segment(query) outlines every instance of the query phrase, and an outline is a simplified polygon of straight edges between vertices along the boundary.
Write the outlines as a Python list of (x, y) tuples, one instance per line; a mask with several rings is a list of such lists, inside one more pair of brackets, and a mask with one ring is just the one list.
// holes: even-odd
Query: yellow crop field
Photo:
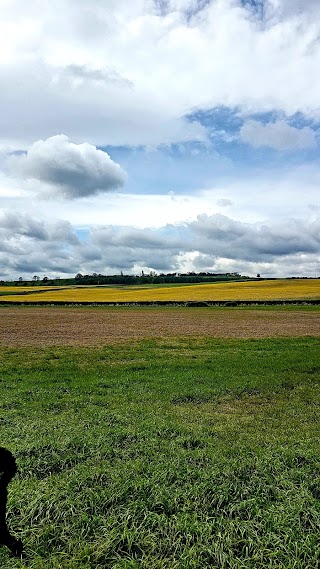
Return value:
[(21, 286), (0, 286), (0, 294), (16, 294), (21, 293), (32, 292), (42, 290), (48, 290), (48, 286), (25, 286), (27, 287)]
[(242, 282), (233, 282), (213, 284), (202, 284), (175, 286), (152, 287), (146, 288), (137, 286), (129, 288), (113, 287), (93, 287), (69, 288), (47, 291), (20, 296), (4, 296), (1, 300), (16, 302), (53, 302), (57, 301), (72, 302), (90, 302), (94, 303), (113, 302), (165, 301), (223, 301), (246, 300), (279, 300), (320, 299), (320, 279), (282, 280), (269, 280)]

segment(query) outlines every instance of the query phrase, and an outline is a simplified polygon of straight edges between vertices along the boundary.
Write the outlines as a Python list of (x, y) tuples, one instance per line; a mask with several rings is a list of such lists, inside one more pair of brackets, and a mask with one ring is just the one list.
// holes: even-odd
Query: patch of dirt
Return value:
[(263, 310), (188, 308), (161, 309), (107, 308), (100, 309), (64, 307), (14, 307), (0, 307), (0, 346), (51, 346), (55, 345), (84, 346), (110, 344), (147, 338), (165, 338), (179, 336), (230, 338), (255, 338), (289, 336), (320, 336), (320, 311), (302, 310), (285, 311), (279, 310)]

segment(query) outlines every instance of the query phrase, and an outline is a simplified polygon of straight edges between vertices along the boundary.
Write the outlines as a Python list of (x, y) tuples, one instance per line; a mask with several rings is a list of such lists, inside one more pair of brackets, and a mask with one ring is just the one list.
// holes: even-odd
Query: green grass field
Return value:
[(319, 443), (320, 389), (319, 339), (309, 337), (294, 339), (240, 340), (188, 339), (152, 340), (93, 349), (83, 348), (1, 349), (0, 386), (0, 413), (1, 443), (16, 455), (20, 473), (9, 486), (8, 524), (13, 533), (23, 539), (27, 555), (26, 562), (11, 558), (5, 548), (0, 548), (0, 566), (7, 568), (129, 569), (253, 568), (315, 569), (320, 566), (320, 466)]

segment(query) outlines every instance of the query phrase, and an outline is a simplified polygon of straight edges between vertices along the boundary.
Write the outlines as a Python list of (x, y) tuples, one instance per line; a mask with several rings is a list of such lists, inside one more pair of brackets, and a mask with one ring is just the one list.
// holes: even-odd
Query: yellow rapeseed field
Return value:
[(47, 290), (49, 286), (0, 286), (0, 292), (1, 294), (20, 293), (31, 292), (41, 290)]
[(146, 288), (137, 286), (128, 288), (114, 287), (87, 287), (52, 290), (20, 296), (2, 296), (2, 300), (16, 302), (39, 302), (43, 301), (86, 302), (98, 303), (109, 302), (169, 301), (222, 301), (245, 300), (284, 300), (307, 299), (320, 299), (320, 279), (282, 280), (267, 280), (243, 282), (233, 282), (213, 284), (202, 284), (175, 286), (152, 287)]

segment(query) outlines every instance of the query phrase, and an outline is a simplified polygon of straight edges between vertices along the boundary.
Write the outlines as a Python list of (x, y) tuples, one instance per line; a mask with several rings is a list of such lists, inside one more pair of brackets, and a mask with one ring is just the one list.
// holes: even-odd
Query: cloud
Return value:
[[(0, 73), (1, 143), (23, 148), (33, 141), (63, 132), (76, 142), (85, 140), (96, 145), (155, 145), (194, 140), (208, 140), (208, 132), (198, 121), (191, 123), (186, 117), (195, 109), (208, 109), (223, 105), (240, 108), (245, 113), (282, 109), (288, 116), (299, 111), (313, 118), (319, 118), (320, 77), (318, 72), (320, 52), (319, 35), (319, 20), (310, 9), (318, 11), (318, 1), (289, 0), (270, 0), (264, 3), (273, 15), (264, 26), (252, 16), (253, 10), (238, 0), (193, 1), (179, 0), (153, 2), (120, 0), (104, 3), (98, 0), (82, 3), (71, 0), (57, 0), (55, 10), (37, 0), (31, 3), (13, 0), (2, 7), (1, 34), (5, 48), (0, 55)], [(308, 11), (313, 14), (312, 20), (306, 18)], [(237, 50), (233, 47), (237, 37)]]
[(266, 0), (266, 10), (269, 15), (276, 15), (280, 18), (287, 17), (297, 17), (306, 16), (307, 18), (314, 17), (315, 12), (319, 12), (320, 8), (318, 0)]
[(209, 216), (204, 214), (199, 216), (197, 220), (187, 225), (194, 235), (194, 248), (202, 253), (230, 259), (239, 259), (247, 261), (264, 262), (280, 262), (281, 257), (289, 255), (311, 254), (320, 255), (320, 225), (319, 218), (311, 223), (296, 219), (291, 219), (275, 223), (254, 224), (244, 223), (219, 214)]
[(45, 274), (51, 276), (73, 275), (78, 272), (112, 274), (122, 271), (129, 273), (154, 270), (158, 272), (177, 272), (206, 270), (216, 272), (225, 272), (239, 271), (245, 274), (265, 273), (271, 276), (314, 275), (315, 267), (320, 266), (320, 218), (316, 217), (308, 221), (292, 219), (277, 222), (247, 223), (219, 214), (212, 215), (200, 214), (196, 221), (173, 225), (166, 225), (157, 229), (114, 226), (110, 225), (88, 227), (87, 237), (84, 242), (77, 238), (75, 229), (67, 221), (59, 220), (48, 222), (35, 217), (7, 212), (0, 220), (0, 278), (14, 278)]
[[(48, 137), (64, 132), (77, 143), (85, 140), (98, 146), (112, 145), (117, 146), (153, 146), (178, 142), (205, 141), (209, 138), (206, 129), (197, 121), (190, 121), (184, 115), (186, 109), (176, 102), (173, 109), (163, 84), (157, 85), (157, 90), (145, 80), (138, 80), (131, 74), (122, 73), (115, 66), (107, 77), (105, 67), (94, 60), (85, 66), (69, 63), (64, 66), (60, 63), (55, 66), (33, 57), (23, 65), (18, 61), (8, 66), (0, 66), (0, 78), (1, 82), (0, 101), (2, 108), (2, 127), (0, 135), (0, 144), (7, 145), (16, 148), (24, 148), (38, 138)], [(100, 48), (113, 51), (116, 47), (111, 45)], [(147, 72), (154, 75), (154, 68)], [(15, 92), (14, 103), (11, 93)], [(126, 70), (126, 59), (123, 63)]]
[(227, 198), (221, 198), (216, 201), (216, 202), (218, 206), (223, 207), (228, 207), (234, 205), (234, 202), (231, 200)]
[(61, 69), (61, 74), (65, 76), (66, 80), (73, 80), (79, 85), (83, 85), (84, 82), (88, 80), (97, 83), (111, 83), (120, 85), (129, 88), (133, 87), (133, 83), (126, 78), (121, 76), (118, 72), (111, 68), (95, 69), (90, 68), (85, 65), (80, 65), (72, 64)]
[(5, 239), (7, 234), (14, 234), (17, 236), (21, 236), (30, 238), (36, 240), (44, 241), (48, 239), (48, 234), (45, 228), (44, 222), (36, 220), (28, 216), (15, 213), (11, 212), (7, 212), (2, 218), (1, 223), (0, 233)]
[(49, 185), (63, 193), (68, 198), (79, 198), (113, 190), (122, 186), (126, 180), (126, 175), (120, 166), (112, 160), (108, 154), (87, 143), (77, 144), (71, 143), (66, 135), (57, 135), (44, 140), (39, 140), (30, 147), (25, 155), (14, 156), (9, 159), (9, 164), (13, 173), (22, 178), (30, 178)]
[(31, 278), (34, 274), (49, 273), (63, 274), (74, 269), (73, 256), (79, 245), (79, 241), (70, 223), (64, 220), (47, 221), (33, 216), (14, 212), (5, 212), (0, 219), (0, 264), (3, 268), (0, 278), (7, 278), (18, 277), (21, 271)]
[(256, 148), (263, 147), (269, 147), (281, 151), (288, 151), (299, 150), (316, 147), (317, 143), (315, 133), (311, 128), (307, 127), (299, 129), (291, 126), (282, 119), (272, 123), (263, 124), (254, 120), (249, 120), (243, 124), (240, 130), (240, 139), (244, 142)]
[(35, 242), (45, 242), (56, 241), (58, 245), (68, 243), (73, 245), (78, 243), (78, 239), (75, 234), (71, 225), (68, 221), (62, 220), (57, 220), (53, 222), (38, 219), (30, 215), (10, 211), (4, 213), (0, 219), (0, 233), (1, 237), (0, 248), (1, 242), (10, 241), (13, 243), (24, 242), (28, 243)]

